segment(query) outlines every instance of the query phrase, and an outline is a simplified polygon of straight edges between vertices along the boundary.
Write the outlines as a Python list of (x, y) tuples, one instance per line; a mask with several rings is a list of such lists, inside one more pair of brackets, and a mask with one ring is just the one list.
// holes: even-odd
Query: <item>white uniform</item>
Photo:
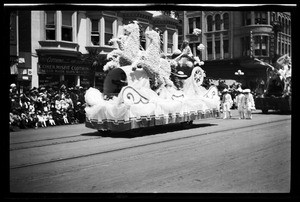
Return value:
[(231, 117), (231, 113), (230, 109), (233, 103), (233, 101), (231, 95), (229, 93), (225, 93), (223, 96), (222, 102), (223, 104), (223, 111), (224, 115), (223, 119), (229, 118)]
[(255, 110), (255, 105), (253, 97), (254, 96), (250, 93), (246, 94), (245, 93), (244, 100), (244, 108), (246, 116), (246, 118), (248, 118), (252, 119), (252, 115), (251, 111), (254, 110)]
[(244, 119), (244, 106), (243, 108), (244, 104), (244, 99), (245, 95), (241, 93), (240, 94), (236, 96), (237, 110), (238, 108), (239, 115), (241, 119)]
[(223, 101), (222, 99), (223, 103), (223, 110), (224, 112), (228, 111), (229, 112), (231, 107), (233, 103), (231, 95), (229, 93), (225, 93), (227, 94), (223, 95)]

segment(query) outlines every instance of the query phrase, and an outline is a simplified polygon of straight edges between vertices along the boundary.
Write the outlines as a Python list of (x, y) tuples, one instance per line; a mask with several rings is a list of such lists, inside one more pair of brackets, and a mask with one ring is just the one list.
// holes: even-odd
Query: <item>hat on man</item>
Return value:
[(228, 92), (228, 90), (226, 88), (222, 91), (224, 92)]
[(244, 91), (240, 88), (238, 88), (237, 90), (238, 92), (242, 92)]
[(178, 77), (182, 78), (186, 78), (188, 76), (186, 75), (185, 75), (183, 71), (178, 71), (176, 75), (176, 73), (172, 73)]
[(13, 83), (9, 86), (12, 88), (16, 87), (16, 84)]
[(246, 89), (242, 92), (246, 93), (250, 93), (251, 92), (250, 89)]

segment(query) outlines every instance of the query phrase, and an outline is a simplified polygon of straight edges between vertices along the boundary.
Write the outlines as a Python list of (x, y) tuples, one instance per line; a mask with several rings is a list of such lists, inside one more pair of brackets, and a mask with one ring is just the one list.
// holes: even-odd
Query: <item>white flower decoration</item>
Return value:
[(196, 48), (201, 51), (205, 49), (205, 46), (202, 44), (198, 44), (200, 45)]
[(197, 36), (201, 34), (202, 30), (201, 32), (201, 29), (196, 28), (193, 30), (193, 34)]

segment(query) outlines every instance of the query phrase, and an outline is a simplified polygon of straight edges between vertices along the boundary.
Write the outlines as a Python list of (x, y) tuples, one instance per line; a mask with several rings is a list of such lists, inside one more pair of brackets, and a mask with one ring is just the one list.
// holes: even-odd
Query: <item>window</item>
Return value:
[(180, 26), (178, 29), (178, 36), (181, 36), (183, 34), (182, 29)]
[(109, 41), (112, 37), (113, 39), (113, 20), (109, 19), (105, 19), (105, 45), (109, 45)]
[(287, 43), (286, 45), (285, 43), (285, 54), (288, 54), (288, 48), (287, 50), (288, 46)]
[(224, 14), (223, 14), (224, 28), (225, 30), (229, 29), (229, 15), (230, 14), (226, 13)]
[(72, 30), (73, 30), (72, 27), (72, 14), (74, 13), (70, 12), (62, 12), (62, 40), (67, 41), (73, 41)]
[(246, 37), (241, 38), (242, 44), (242, 55), (245, 56), (249, 56), (250, 54), (250, 36), (246, 36)]
[(56, 39), (55, 28), (55, 12), (53, 11), (47, 11), (46, 14), (46, 40), (54, 40)]
[(212, 26), (213, 20), (212, 22), (212, 17), (210, 14), (207, 18), (207, 31), (212, 31)]
[(189, 34), (192, 34), (193, 32), (193, 18), (188, 18)]
[(92, 45), (96, 45), (99, 46), (100, 44), (100, 40), (99, 25), (99, 20), (93, 19), (91, 21), (91, 39)]
[(212, 41), (208, 41), (207, 44), (207, 48), (208, 60), (211, 60), (213, 58), (212, 55)]
[(284, 31), (287, 35), (288, 31), (288, 26), (287, 21), (288, 23), (287, 19), (285, 19), (284, 24)]
[(253, 48), (254, 50), (254, 54), (257, 56), (267, 56), (268, 39), (268, 37), (266, 36), (255, 36), (253, 37), (254, 39), (254, 44)]
[(251, 25), (251, 12), (247, 11), (249, 12), (245, 12), (243, 16), (244, 16), (244, 20), (243, 21), (244, 25)]
[(255, 24), (267, 24), (267, 12), (255, 12)]
[(273, 23), (276, 19), (276, 14), (274, 13), (272, 13), (272, 21)]
[(221, 21), (220, 16), (218, 13), (215, 17), (215, 28), (216, 30), (220, 30), (221, 28)]
[(201, 22), (200, 17), (196, 17), (196, 28), (202, 29), (201, 28)]
[(227, 39), (225, 40), (223, 40), (223, 46), (224, 58), (228, 58), (229, 56), (229, 40)]
[(267, 56), (267, 52), (268, 48), (267, 50), (268, 44), (268, 37), (266, 36), (262, 36), (261, 39), (261, 55), (263, 56)]
[(220, 59), (220, 41), (218, 40), (219, 41), (215, 41), (215, 52), (217, 60), (219, 57)]
[(168, 43), (167, 41), (168, 45), (167, 53), (172, 53), (173, 41), (173, 33), (169, 31), (168, 32)]
[(201, 53), (203, 53), (199, 50), (198, 49), (197, 47), (201, 44), (199, 43), (197, 43), (195, 44), (196, 48), (196, 56), (198, 56), (201, 61), (202, 55)]

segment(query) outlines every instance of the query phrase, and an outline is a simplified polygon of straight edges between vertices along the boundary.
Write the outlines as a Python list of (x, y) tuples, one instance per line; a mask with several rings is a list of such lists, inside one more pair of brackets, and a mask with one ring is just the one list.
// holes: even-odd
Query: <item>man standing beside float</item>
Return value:
[(232, 107), (233, 101), (231, 95), (229, 94), (227, 89), (224, 89), (223, 92), (224, 93), (222, 99), (222, 104), (224, 116), (223, 119), (227, 119), (231, 118), (231, 112), (230, 108)]
[(253, 96), (250, 91), (250, 89), (245, 89), (244, 91), (245, 95), (243, 101), (244, 99), (243, 103), (245, 112), (245, 118), (248, 119), (252, 119), (252, 111), (256, 110), (255, 109), (255, 105), (254, 101)]

